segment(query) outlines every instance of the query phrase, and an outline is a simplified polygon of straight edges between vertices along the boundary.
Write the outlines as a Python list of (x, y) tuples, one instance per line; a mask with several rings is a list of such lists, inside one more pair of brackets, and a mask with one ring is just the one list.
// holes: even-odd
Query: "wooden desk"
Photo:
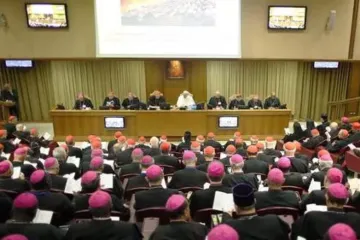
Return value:
[[(78, 141), (86, 140), (89, 134), (95, 134), (101, 136), (104, 140), (112, 139), (114, 134), (115, 130), (109, 130), (104, 128), (104, 117), (121, 116), (125, 117), (125, 129), (120, 130), (125, 135), (129, 137), (148, 136), (159, 136), (163, 134), (167, 135), (169, 139), (175, 139), (178, 141), (185, 131), (191, 131), (193, 136), (201, 134), (205, 135), (210, 131), (214, 132), (217, 136), (217, 140), (226, 140), (233, 136), (234, 131), (240, 131), (245, 139), (249, 138), (252, 135), (257, 135), (262, 138), (270, 135), (278, 139), (283, 137), (284, 133), (284, 128), (288, 127), (291, 115), (291, 110), (238, 110), (240, 111), (226, 110), (219, 111), (213, 110), (191, 111), (154, 111), (110, 110), (54, 110), (49, 113), (53, 120), (55, 139), (63, 141), (67, 135), (72, 134)], [(236, 129), (218, 129), (218, 116), (239, 116), (239, 127)]]

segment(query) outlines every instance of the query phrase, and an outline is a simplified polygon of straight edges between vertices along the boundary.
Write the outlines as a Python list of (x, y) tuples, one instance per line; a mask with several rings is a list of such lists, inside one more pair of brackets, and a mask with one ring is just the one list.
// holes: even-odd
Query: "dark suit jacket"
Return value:
[(218, 98), (217, 99), (214, 95), (213, 97), (211, 97), (208, 104), (210, 105), (214, 108), (218, 107), (220, 102), (221, 107), (225, 109), (226, 109), (227, 105), (226, 99), (222, 96), (221, 96)]
[(80, 159), (81, 162), (82, 158), (82, 153), (81, 149), (73, 146), (68, 146), (69, 152), (68, 151), (68, 156), (75, 156), (75, 157)]
[(161, 104), (165, 104), (166, 102), (165, 98), (162, 96), (160, 96), (157, 100), (155, 96), (151, 96), (148, 100), (148, 105), (151, 106), (160, 106)]
[[(205, 239), (207, 234), (207, 227), (201, 224), (193, 222), (170, 222), (168, 225), (158, 226), (154, 232), (150, 236), (149, 240), (162, 240), (166, 239), (170, 240), (175, 239), (179, 239), (194, 240)], [(179, 233), (181, 233), (181, 236), (179, 236)]]
[(237, 99), (233, 99), (230, 103), (229, 105), (229, 109), (239, 108), (237, 107), (241, 106), (245, 106), (246, 105), (244, 100), (242, 99), (238, 101)]
[(168, 188), (177, 189), (179, 189), (187, 187), (199, 187), (203, 188), (203, 186), (208, 180), (206, 173), (203, 172), (196, 169), (197, 168), (191, 168), (187, 167), (182, 170), (176, 171), (173, 176), (169, 184), (168, 183)]
[(244, 173), (261, 173), (267, 175), (269, 171), (269, 167), (268, 164), (263, 161), (255, 159), (249, 159), (245, 161), (243, 169)]
[(266, 99), (264, 104), (264, 108), (267, 109), (272, 107), (273, 108), (279, 108), (281, 106), (279, 98), (275, 97), (274, 99), (270, 97)]
[(52, 189), (64, 191), (65, 190), (66, 182), (67, 184), (67, 179), (57, 175), (50, 174)]
[(173, 189), (165, 189), (160, 186), (155, 186), (157, 187), (151, 187), (150, 189), (138, 192), (135, 193), (135, 200), (134, 209), (137, 210), (148, 208), (157, 207), (165, 207), (165, 205), (169, 197), (174, 194), (178, 194), (178, 191)]
[(353, 133), (353, 134), (349, 136), (348, 141), (350, 143), (355, 143), (359, 141), (360, 141), (360, 132), (357, 132)]
[[(16, 147), (15, 145), (14, 145), (8, 140), (4, 138), (2, 139), (0, 139), (0, 143), (4, 146), (3, 152), (6, 153), (11, 153), (15, 151)], [(14, 137), (13, 135), (12, 139)]]
[(171, 166), (176, 170), (180, 169), (180, 165), (178, 159), (175, 157), (168, 155), (158, 155), (154, 157), (155, 164), (160, 165), (164, 165)]
[(257, 190), (259, 185), (258, 180), (255, 174), (250, 173), (246, 174), (242, 173), (235, 173), (231, 174), (227, 174), (224, 178), (222, 182), (223, 185), (229, 187), (233, 187), (240, 183), (245, 183), (253, 187), (254, 190)]
[(12, 133), (16, 132), (16, 124), (10, 123), (6, 123), (4, 126), (4, 128), (7, 132), (7, 139), (11, 139), (16, 137), (12, 135), (14, 134)]
[(75, 102), (74, 109), (78, 110), (82, 109), (82, 106), (85, 105), (85, 106), (90, 108), (93, 109), (94, 109), (94, 107), (90, 99), (84, 98), (84, 100), (83, 101), (77, 100)]
[(183, 152), (185, 150), (190, 150), (191, 146), (191, 142), (182, 142), (180, 143), (179, 143), (177, 147), (176, 152)]
[(307, 185), (304, 183), (302, 174), (301, 174), (297, 172), (289, 172), (284, 174), (285, 180), (283, 186), (293, 186), (302, 188), (306, 190), (307, 189)]
[(218, 191), (226, 193), (232, 193), (232, 189), (228, 187), (226, 187), (222, 185), (211, 185), (208, 189), (200, 190), (193, 192), (190, 198), (190, 206), (191, 216), (194, 216), (197, 211), (203, 209), (208, 208), (212, 208), (215, 195), (215, 192)]
[(131, 100), (128, 99), (130, 98), (125, 98), (122, 103), (122, 105), (125, 109), (129, 109), (131, 105), (139, 105), (140, 101), (139, 102), (139, 98), (135, 97)]
[(9, 177), (0, 177), (0, 189), (14, 191), (18, 193), (22, 193), (30, 190), (30, 186), (28, 182), (24, 180), (18, 179), (13, 179)]
[(325, 140), (324, 137), (323, 137), (319, 135), (319, 136), (312, 137), (306, 142), (302, 143), (302, 146), (308, 149), (315, 149), (317, 145), (321, 143), (321, 142)]
[(300, 200), (298, 195), (294, 192), (292, 191), (270, 190), (266, 192), (255, 192), (256, 205), (255, 203), (256, 210), (257, 209), (261, 209), (271, 207), (290, 207), (299, 209)]
[(1, 224), (0, 227), (0, 239), (1, 239), (6, 236), (12, 234), (20, 234), (25, 236), (29, 239), (44, 240), (48, 239), (55, 240), (62, 240), (64, 235), (60, 229), (52, 225), (48, 224), (44, 224), (24, 223), (8, 223), (6, 224)]
[(260, 153), (257, 155), (257, 159), (265, 162), (269, 165), (273, 165), (275, 163), (274, 161), (276, 157), (277, 156), (273, 156), (267, 155), (263, 153)]
[(63, 176), (64, 175), (68, 174), (75, 173), (75, 179), (78, 179), (80, 176), (80, 172), (78, 168), (72, 163), (59, 163), (59, 175)]
[(116, 152), (116, 157), (115, 161), (118, 166), (119, 166), (132, 163), (132, 159), (131, 155), (132, 155), (133, 148), (128, 148), (130, 149), (125, 149), (125, 150), (117, 154)]
[(195, 154), (197, 158), (196, 166), (197, 165), (198, 165), (202, 164), (206, 162), (205, 157), (199, 152), (195, 152)]
[(162, 154), (161, 153), (161, 152), (159, 148), (147, 148), (149, 149), (145, 149), (144, 154), (144, 155), (148, 155), (154, 157)]
[(123, 165), (120, 167), (121, 171), (120, 172), (120, 176), (122, 176), (130, 174), (140, 174), (141, 172), (141, 168), (139, 163), (135, 162), (129, 164)]
[(215, 148), (215, 150), (223, 151), (223, 149), (222, 145), (218, 142), (214, 140), (206, 140), (204, 143), (204, 148), (208, 146), (210, 146), (214, 148)]
[(259, 108), (263, 108), (263, 106), (261, 100), (256, 101), (256, 103), (252, 98), (250, 101), (249, 99), (248, 106), (250, 108), (255, 108), (257, 106)]
[(117, 143), (117, 139), (115, 139), (110, 141), (109, 140), (107, 148), (108, 152), (108, 153), (112, 154), (113, 152), (113, 146)]
[(306, 210), (306, 205), (311, 204), (322, 205), (326, 205), (326, 197), (325, 199), (326, 190), (324, 189), (322, 190), (313, 190), (310, 194), (304, 195), (300, 205), (302, 210)]
[[(129, 191), (136, 188), (150, 188), (150, 186), (148, 182), (145, 177), (146, 177), (146, 173), (141, 173), (140, 175), (129, 178), (128, 177), (128, 182), (125, 188), (125, 192)], [(131, 199), (126, 199), (129, 200)]]
[(108, 103), (114, 106), (111, 108), (116, 109), (120, 109), (121, 107), (119, 98), (115, 97), (112, 98), (114, 99), (110, 99), (111, 98), (107, 97), (104, 99), (103, 106), (108, 106)]

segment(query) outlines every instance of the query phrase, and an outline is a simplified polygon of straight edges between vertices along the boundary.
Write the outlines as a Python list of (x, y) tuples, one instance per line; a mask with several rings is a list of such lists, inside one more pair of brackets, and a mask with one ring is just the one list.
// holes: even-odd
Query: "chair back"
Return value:
[(3, 193), (13, 200), (19, 195), (19, 193), (11, 190), (1, 189), (0, 188), (0, 192)]
[(175, 167), (167, 165), (158, 165), (163, 168), (164, 174), (165, 177), (170, 176), (172, 176), (176, 170)]
[(179, 159), (182, 159), (183, 153), (181, 152), (173, 152), (170, 154), (173, 154), (173, 156)]
[(212, 227), (211, 226), (212, 215), (222, 214), (224, 212), (216, 210), (209, 208), (205, 208), (207, 209), (201, 209), (199, 210), (195, 213), (194, 220), (197, 222), (205, 223), (208, 228)]
[(282, 186), (282, 190), (285, 190), (297, 192), (299, 194), (300, 198), (305, 190), (303, 188), (294, 186)]
[(360, 213), (358, 209), (352, 206), (348, 205), (344, 205), (344, 211), (348, 213), (349, 212), (353, 212)]
[(155, 218), (159, 219), (159, 224), (162, 225), (168, 224), (170, 222), (168, 214), (166, 211), (167, 210), (163, 207), (155, 207), (153, 208), (147, 208), (139, 210), (138, 210), (135, 212), (136, 222), (144, 222), (144, 219), (149, 218)]
[(266, 180), (267, 179), (267, 175), (263, 173), (253, 173), (257, 176), (260, 176), (262, 181)]
[(299, 216), (299, 210), (295, 208), (285, 207), (271, 207), (267, 208), (259, 209), (258, 208), (257, 213), (260, 216), (271, 214), (277, 215), (288, 224), (291, 229), (293, 223), (296, 221)]
[(130, 173), (132, 174), (128, 174), (120, 175), (120, 179), (122, 183), (123, 182), (125, 178), (131, 178), (139, 175), (141, 174), (135, 173)]
[(185, 194), (187, 194), (189, 192), (193, 192), (204, 189), (200, 187), (186, 187), (178, 189), (179, 191)]
[(137, 192), (145, 190), (147, 190), (151, 187), (137, 187), (139, 188), (126, 189), (124, 196), (124, 198), (125, 200), (130, 201), (133, 194), (135, 194)]
[[(74, 213), (74, 216), (73, 221), (77, 223), (81, 222), (90, 221), (92, 220), (92, 215), (90, 211), (91, 210), (85, 209), (87, 210), (83, 210), (77, 211)], [(115, 211), (111, 211), (111, 217), (119, 217), (119, 219), (123, 220), (123, 215), (119, 212)]]

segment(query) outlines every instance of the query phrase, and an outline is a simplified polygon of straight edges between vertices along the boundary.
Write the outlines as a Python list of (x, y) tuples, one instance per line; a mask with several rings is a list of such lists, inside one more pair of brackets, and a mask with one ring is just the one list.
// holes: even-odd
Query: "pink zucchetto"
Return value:
[(159, 178), (163, 173), (163, 172), (162, 168), (156, 165), (153, 165), (149, 167), (146, 171), (146, 175), (149, 180), (154, 180)]
[(35, 184), (36, 184), (40, 182), (45, 178), (46, 174), (44, 170), (37, 170), (33, 172), (30, 177), (30, 183)]
[(172, 212), (176, 211), (182, 206), (183, 206), (186, 201), (185, 197), (183, 195), (177, 194), (173, 194), (175, 195), (171, 195), (167, 201), (165, 207), (167, 211)]
[(341, 183), (343, 178), (343, 174), (342, 171), (336, 168), (332, 168), (328, 170), (326, 175), (328, 180), (331, 184), (336, 183)]
[(276, 168), (275, 168), (270, 170), (267, 177), (268, 181), (275, 184), (279, 184), (279, 185), (283, 184), (285, 180), (283, 172), (280, 169)]
[(104, 191), (98, 190), (91, 194), (90, 199), (89, 197), (88, 203), (90, 208), (101, 208), (106, 206), (110, 204), (111, 202), (111, 197), (108, 193)]
[(0, 162), (0, 175), (3, 174), (7, 173), (11, 168), (12, 164), (10, 161), (4, 161)]
[(12, 235), (8, 235), (0, 239), (3, 240), (27, 240), (29, 239), (25, 236), (20, 234), (10, 234)]
[(196, 157), (195, 153), (193, 151), (185, 150), (183, 154), (183, 160), (186, 161), (190, 160), (194, 160)]
[(278, 162), (277, 164), (280, 169), (289, 169), (291, 167), (291, 163), (289, 158), (287, 157), (281, 157)]
[(347, 117), (342, 117), (341, 120), (342, 123), (349, 123), (349, 118)]
[(224, 175), (225, 169), (224, 171), (224, 166), (221, 162), (217, 161), (212, 161), (208, 166), (207, 172), (210, 177), (219, 177), (223, 175)]
[(23, 148), (17, 148), (14, 153), (16, 155), (26, 155), (27, 153), (27, 149), (22, 147)]
[(345, 186), (343, 184), (339, 183), (334, 183), (329, 186), (327, 190), (328, 194), (333, 197), (339, 199), (347, 199), (349, 197), (349, 193)]
[(146, 155), (141, 159), (140, 164), (145, 165), (152, 165), (154, 163), (154, 159), (150, 156), (148, 155)]
[(96, 157), (92, 158), (92, 159), (90, 163), (90, 167), (93, 169), (97, 169), (102, 167), (104, 163), (103, 158), (101, 157)]
[(243, 162), (244, 160), (242, 156), (238, 154), (234, 154), (230, 159), (230, 164), (239, 164)]
[(328, 231), (329, 240), (357, 240), (357, 237), (355, 231), (349, 226), (345, 224), (341, 223), (337, 223), (330, 227)]
[(102, 149), (98, 149), (100, 148), (96, 149), (94, 149), (91, 151), (91, 155), (92, 159), (94, 157), (102, 157), (103, 156), (103, 152)]
[(132, 155), (135, 156), (139, 156), (143, 155), (143, 152), (141, 148), (136, 148), (132, 151)]
[(96, 172), (94, 171), (88, 171), (84, 173), (81, 178), (81, 184), (90, 184), (97, 179), (98, 176)]
[(48, 169), (58, 166), (58, 162), (56, 158), (52, 157), (50, 157), (46, 159), (44, 165), (45, 168)]
[(14, 199), (13, 206), (16, 208), (21, 209), (25, 209), (34, 208), (38, 205), (38, 201), (35, 195), (31, 193), (27, 192), (26, 192), (19, 195)]
[(240, 240), (238, 233), (231, 227), (228, 225), (224, 224), (220, 224), (215, 227), (209, 232), (207, 236), (207, 240)]

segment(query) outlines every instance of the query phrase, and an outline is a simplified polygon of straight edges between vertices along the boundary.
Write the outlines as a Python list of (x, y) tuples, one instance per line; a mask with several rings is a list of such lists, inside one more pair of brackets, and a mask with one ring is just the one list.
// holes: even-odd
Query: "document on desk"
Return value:
[(234, 210), (235, 209), (233, 199), (233, 194), (231, 193), (226, 193), (218, 191), (216, 191), (215, 194), (213, 205), (212, 209), (225, 212), (229, 212)]

